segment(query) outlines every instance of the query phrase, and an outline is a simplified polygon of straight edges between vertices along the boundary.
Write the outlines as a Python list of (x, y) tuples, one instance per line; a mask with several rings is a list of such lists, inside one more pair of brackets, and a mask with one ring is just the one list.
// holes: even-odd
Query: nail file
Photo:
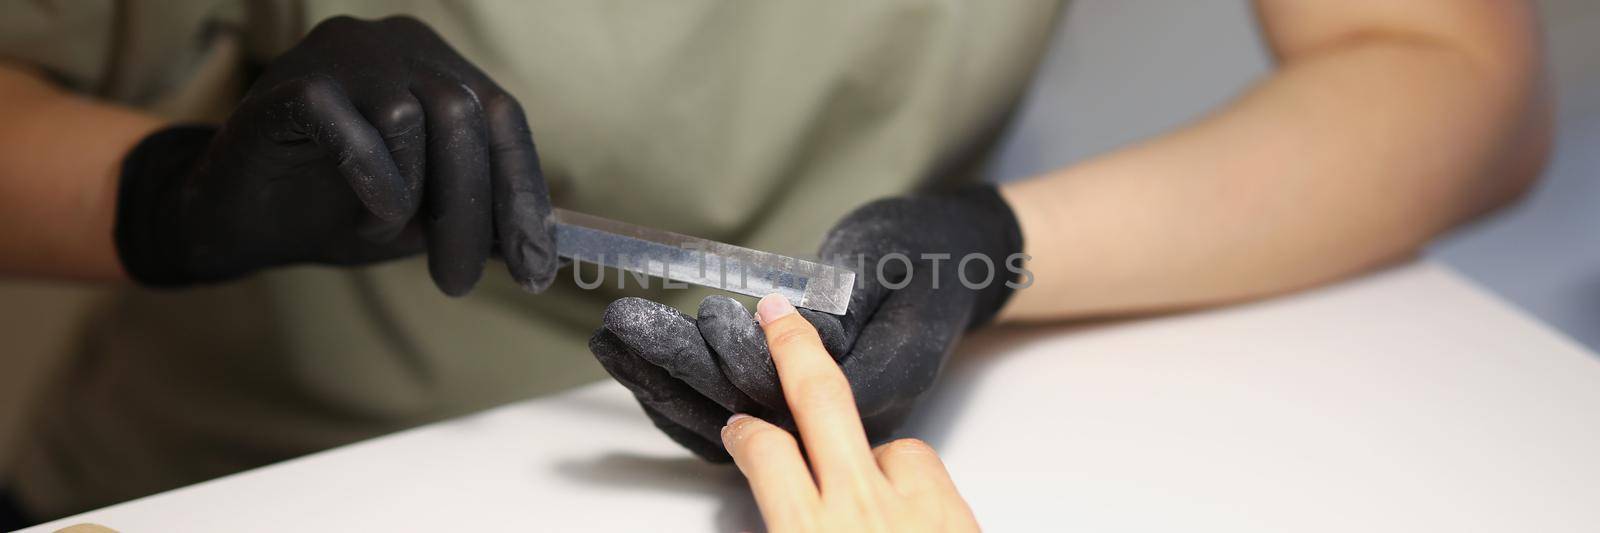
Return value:
[(556, 208), (553, 212), (556, 228), (557, 253), (561, 257), (685, 283), (689, 283), (757, 297), (773, 293), (782, 294), (797, 306), (838, 315), (847, 310), (856, 274), (850, 269), (752, 249)]

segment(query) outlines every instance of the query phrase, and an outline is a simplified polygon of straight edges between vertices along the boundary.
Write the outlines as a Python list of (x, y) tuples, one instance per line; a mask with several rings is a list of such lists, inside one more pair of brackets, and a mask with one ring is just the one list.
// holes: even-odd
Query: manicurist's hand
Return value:
[[(1017, 219), (1008, 204), (992, 187), (985, 186), (938, 194), (892, 197), (868, 203), (844, 217), (826, 234), (818, 256), (859, 270), (847, 313), (841, 317), (803, 309), (799, 313), (815, 326), (856, 397), (856, 410), (872, 443), (889, 438), (931, 387), (964, 333), (990, 321), (1012, 294), (1023, 245)], [(752, 414), (787, 427), (791, 418), (759, 327), (746, 308), (735, 300), (721, 295), (705, 298), (694, 317), (667, 305), (640, 298), (623, 298), (611, 303), (588, 347), (614, 378), (631, 390), (656, 426), (682, 445), (712, 462), (729, 460), (718, 440), (723, 421), (735, 412)]]
[(115, 233), (118, 254), (129, 276), (145, 285), (172, 286), (236, 278), (264, 268), (301, 263), (360, 265), (426, 252), (433, 281), (445, 294), (462, 295), (476, 285), (491, 254), (503, 257), (513, 279), (535, 291), (548, 287), (557, 267), (548, 195), (529, 127), (519, 102), (420, 21), (403, 16), (373, 21), (339, 17), (320, 23), (296, 46), (272, 61), (222, 126), (175, 127), (155, 132), (133, 149), (122, 166)]
[[(780, 295), (769, 295), (760, 302), (757, 311), (789, 407), (800, 434), (799, 442), (788, 432), (761, 419), (742, 414), (734, 415), (720, 433), (724, 446), (749, 481), (769, 531), (978, 531), (978, 524), (934, 451), (920, 440), (905, 439), (870, 448), (847, 380), (825, 348), (815, 328)], [(810, 461), (801, 455), (801, 442)]]

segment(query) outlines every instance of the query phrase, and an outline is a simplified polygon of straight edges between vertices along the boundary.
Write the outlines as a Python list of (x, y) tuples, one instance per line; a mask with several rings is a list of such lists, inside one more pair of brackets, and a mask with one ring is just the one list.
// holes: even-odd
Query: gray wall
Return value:
[[(1166, 0), (1079, 0), (1070, 7), (1047, 60), (997, 160), (996, 178), (1013, 179), (1083, 159), (1189, 121), (1226, 100), (1268, 70), (1268, 62), (1247, 0), (1170, 1)], [(1543, 182), (1523, 203), (1439, 240), (1428, 252), (1497, 293), (1600, 352), (1600, 210), (1600, 119), (1600, 3), (1593, 0), (1548, 0), (1541, 3), (1553, 84), (1558, 97), (1556, 150)]]

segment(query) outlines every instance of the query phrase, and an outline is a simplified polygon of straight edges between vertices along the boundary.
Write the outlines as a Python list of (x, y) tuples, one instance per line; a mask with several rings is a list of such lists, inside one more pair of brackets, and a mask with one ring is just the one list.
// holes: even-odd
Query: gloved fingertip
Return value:
[(700, 303), (698, 311), (700, 320), (718, 320), (731, 317), (741, 317), (745, 319), (750, 319), (751, 315), (748, 309), (739, 301), (725, 295), (711, 295), (704, 298)]
[(371, 208), (369, 212), (378, 218), (390, 222), (404, 222), (410, 219), (415, 212), (414, 206), (420, 206), (420, 201), (402, 184), (395, 193), (386, 197)]
[(603, 314), (602, 320), (606, 325), (617, 324), (624, 324), (632, 322), (640, 315), (647, 312), (647, 310), (659, 304), (643, 298), (630, 296), (617, 299), (608, 304)]
[(617, 336), (605, 327), (600, 327), (589, 339), (588, 348), (607, 373), (637, 396), (642, 389), (638, 384), (650, 382), (650, 374), (662, 372), (631, 353), (626, 344)]
[[(336, 150), (342, 145), (345, 149), (367, 154), (383, 153), (381, 156), (367, 155), (350, 158), (339, 167), (347, 182), (370, 215), (387, 222), (403, 222), (410, 219), (421, 202), (421, 195), (412, 191), (401, 174), (398, 167), (385, 149), (381, 149), (382, 141), (375, 130), (370, 132), (362, 130), (360, 135), (346, 134), (352, 139), (344, 139), (327, 149)], [(346, 145), (361, 145), (364, 139), (371, 149), (361, 150)], [(351, 125), (345, 129), (360, 128), (362, 125)]]
[(552, 285), (561, 263), (556, 254), (552, 239), (533, 239), (524, 234), (501, 243), (500, 253), (512, 277), (523, 289), (533, 293), (542, 293)]
[(513, 272), (513, 278), (523, 290), (536, 294), (541, 294), (547, 290), (552, 286), (555, 278), (555, 273), (553, 268), (550, 273), (539, 275), (532, 275), (518, 276)]
[(460, 298), (469, 294), (475, 286), (480, 275), (463, 276), (463, 279), (451, 279), (450, 276), (435, 275), (434, 280), (436, 285), (443, 294), (451, 298)]
[(358, 225), (357, 233), (360, 237), (368, 242), (379, 244), (389, 243), (398, 238), (407, 228), (408, 220), (385, 220), (369, 213)]
[(702, 300), (697, 325), (702, 337), (711, 348), (724, 375), (747, 396), (765, 408), (764, 413), (784, 412), (786, 408), (778, 378), (767, 348), (764, 334), (747, 308), (735, 299), (720, 295), (714, 295)]

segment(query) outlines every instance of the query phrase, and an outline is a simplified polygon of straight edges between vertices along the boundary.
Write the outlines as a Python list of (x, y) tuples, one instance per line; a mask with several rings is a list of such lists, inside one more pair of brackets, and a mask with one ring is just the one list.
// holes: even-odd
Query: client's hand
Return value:
[(956, 489), (938, 456), (925, 442), (904, 438), (870, 449), (847, 379), (823, 346), (816, 329), (780, 295), (770, 295), (761, 300), (757, 310), (788, 405), (794, 417), (810, 464), (792, 434), (766, 421), (743, 414), (735, 414), (721, 431), (722, 441), (740, 470), (747, 476), (769, 531), (979, 531), (976, 520)]

